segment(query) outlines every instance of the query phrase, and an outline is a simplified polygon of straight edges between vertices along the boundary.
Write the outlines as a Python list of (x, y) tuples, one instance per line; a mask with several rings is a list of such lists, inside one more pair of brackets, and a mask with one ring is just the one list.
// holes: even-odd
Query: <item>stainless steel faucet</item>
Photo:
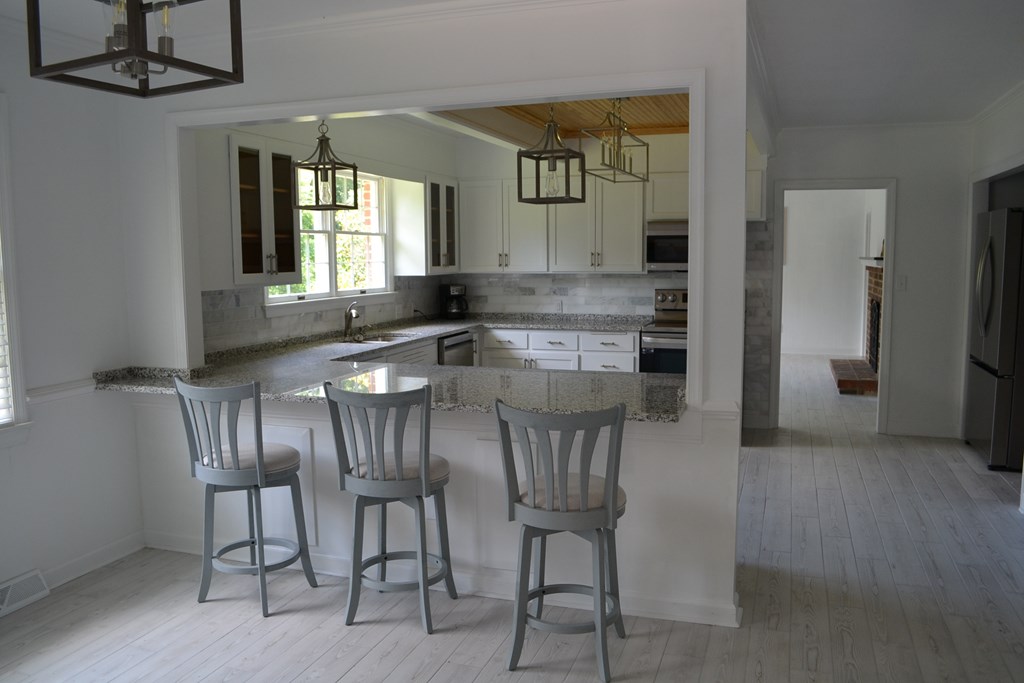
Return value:
[(346, 339), (350, 337), (353, 319), (358, 318), (360, 313), (355, 308), (359, 301), (352, 301), (347, 308), (344, 317), (344, 336)]

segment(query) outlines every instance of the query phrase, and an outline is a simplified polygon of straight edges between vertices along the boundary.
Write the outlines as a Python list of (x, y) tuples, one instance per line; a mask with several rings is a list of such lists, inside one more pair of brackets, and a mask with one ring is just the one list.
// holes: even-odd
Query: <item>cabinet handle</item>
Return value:
[(529, 360), (524, 358), (523, 361), (524, 369), (527, 369), (529, 366)]
[(601, 267), (602, 265), (602, 257), (601, 252), (597, 252), (597, 267)]
[(504, 265), (506, 268), (509, 267), (509, 257), (508, 253), (505, 253), (504, 260)]
[(547, 343), (551, 345), (564, 345), (564, 341), (552, 340), (548, 340)]
[(499, 268), (503, 266), (503, 254), (499, 252), (498, 259), (498, 266)]
[(531, 368), (536, 368), (536, 360), (531, 358), (530, 363)]
[(274, 263), (276, 259), (276, 254), (270, 253), (265, 256), (266, 260), (268, 261), (267, 274), (273, 275), (278, 273), (274, 267)]
[(591, 257), (590, 262), (590, 266), (593, 267), (595, 266), (595, 253), (591, 251), (590, 255)]
[(603, 364), (602, 363), (601, 367), (607, 369), (616, 369), (619, 367), (615, 365)]
[(605, 341), (601, 341), (600, 344), (606, 346), (616, 346), (619, 345), (615, 342)]

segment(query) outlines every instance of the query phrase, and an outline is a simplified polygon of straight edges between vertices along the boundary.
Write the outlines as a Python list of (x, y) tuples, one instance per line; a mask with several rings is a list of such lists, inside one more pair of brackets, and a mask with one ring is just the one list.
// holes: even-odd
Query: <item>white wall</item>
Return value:
[(906, 290), (893, 292), (889, 302), (892, 312), (887, 430), (896, 434), (920, 434), (954, 437), (960, 434), (960, 404), (964, 351), (966, 225), (971, 138), (968, 126), (938, 126), (805, 129), (783, 130), (778, 137), (776, 154), (769, 168), (772, 181), (863, 179), (896, 179), (894, 244), (887, 242), (887, 279), (906, 277)]
[(859, 259), (866, 254), (878, 255), (877, 249), (866, 253), (864, 248), (874, 242), (866, 229), (869, 225), (872, 233), (884, 235), (884, 190), (797, 190), (785, 192), (786, 223), (784, 236), (781, 353), (825, 354), (836, 356), (861, 356), (863, 351), (865, 298), (865, 262)]
[(126, 365), (129, 347), (126, 302), (125, 226), (117, 207), (126, 190), (118, 159), (122, 146), (133, 144), (120, 136), (116, 123), (117, 101), (109, 96), (28, 78), (25, 26), (0, 20), (0, 91), (6, 95), (10, 120), (0, 120), (11, 142), (10, 172), (13, 257), (17, 280), (9, 295), (18, 307), (24, 381), (30, 397), (29, 418), (32, 422), (27, 442), (0, 451), (0, 581), (36, 567), (55, 585), (140, 546), (142, 525), (131, 413), (122, 402), (93, 396), (87, 381), (94, 371)]

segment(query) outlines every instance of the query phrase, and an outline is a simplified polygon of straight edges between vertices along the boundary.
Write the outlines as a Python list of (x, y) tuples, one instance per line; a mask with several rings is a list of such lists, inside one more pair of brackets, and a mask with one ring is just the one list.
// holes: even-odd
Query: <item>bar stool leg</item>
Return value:
[(250, 558), (249, 562), (251, 566), (256, 566), (257, 562), (255, 541), (256, 537), (255, 528), (255, 515), (253, 499), (253, 490), (250, 488), (246, 490), (248, 517), (248, 537), (250, 540), (249, 550)]
[[(378, 526), (378, 552), (384, 557), (387, 551), (387, 502), (382, 502), (379, 507)], [(378, 577), (380, 581), (386, 580), (386, 567), (387, 563), (386, 559), (382, 559), (378, 566)]]
[(359, 601), (361, 586), (362, 560), (363, 530), (365, 510), (365, 500), (363, 496), (356, 495), (354, 503), (354, 525), (349, 594), (345, 620), (345, 625), (351, 625), (354, 620)]
[(509, 660), (508, 668), (511, 672), (516, 669), (523, 647), (525, 635), (529, 587), (529, 577), (531, 558), (531, 548), (534, 537), (533, 529), (525, 524), (521, 528), (521, 535), (516, 589), (513, 614), (513, 645)]
[(447, 566), (445, 582), (449, 596), (453, 599), (457, 599), (458, 597), (453, 577), (453, 572), (451, 566), (451, 556), (450, 552), (444, 489), (442, 488), (433, 494), (435, 504), (438, 539), (440, 554)]
[(264, 540), (262, 518), (261, 495), (259, 487), (251, 488), (255, 514), (255, 529), (257, 564), (257, 573), (259, 577), (259, 582), (262, 612), (264, 617), (269, 616), (269, 610), (268, 606)]
[[(534, 538), (533, 543), (533, 584), (535, 588), (545, 585), (546, 549), (547, 535)], [(544, 596), (540, 595), (535, 601), (536, 605), (534, 616), (541, 619), (543, 607)]]
[(605, 590), (605, 538), (603, 529), (597, 529), (592, 532), (593, 574), (593, 591), (595, 635), (595, 647), (597, 659), (598, 676), (606, 683), (610, 681), (609, 662), (607, 642), (607, 628)]
[(293, 510), (299, 547), (300, 559), (306, 579), (310, 587), (317, 587), (317, 583), (310, 559), (302, 501), (300, 481), (297, 474), (293, 474), (290, 481)]
[(413, 501), (418, 532), (417, 537), (417, 549), (419, 588), (423, 627), (427, 634), (431, 634), (433, 630), (429, 602), (429, 590), (427, 564), (427, 547), (425, 521), (424, 501), (421, 496), (416, 496)]
[(215, 485), (206, 483), (205, 487), (204, 516), (204, 533), (201, 578), (198, 602), (202, 603), (206, 600), (210, 586), (212, 575), (213, 541), (214, 529), (214, 507)]
[[(614, 529), (606, 529), (605, 532), (607, 543), (607, 557), (608, 593), (616, 598), (616, 602), (620, 599), (617, 566), (617, 553)], [(618, 637), (624, 639), (626, 635), (624, 625), (620, 604), (619, 614), (613, 623)]]

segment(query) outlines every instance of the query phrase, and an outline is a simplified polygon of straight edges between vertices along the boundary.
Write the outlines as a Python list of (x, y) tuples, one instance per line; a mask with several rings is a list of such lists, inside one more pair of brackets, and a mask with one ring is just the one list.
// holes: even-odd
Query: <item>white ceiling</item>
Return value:
[[(1024, 78), (1024, 0), (749, 0), (750, 28), (763, 65), (769, 92), (766, 105), (776, 127), (896, 123), (961, 122), (973, 118)], [(480, 3), (501, 4), (501, 0), (308, 0), (297, 2), (274, 0), (244, 0), (242, 15), (244, 32), (253, 33), (309, 24), (330, 23), (344, 16), (360, 15), (370, 17), (402, 11), (451, 10)], [(91, 36), (99, 22), (94, 3), (86, 1), (41, 0), (45, 26), (74, 35)], [(25, 0), (0, 0), (0, 15), (25, 21)], [(186, 19), (200, 12), (179, 12), (178, 36), (194, 35)], [(222, 22), (204, 21), (195, 31), (209, 30)], [(206, 4), (226, 8), (226, 0), (213, 0)]]
[(879, 124), (886, 123), (963, 122), (975, 117), (1024, 78), (1024, 0), (749, 0), (750, 27), (760, 48), (774, 102), (766, 103), (777, 127)]

